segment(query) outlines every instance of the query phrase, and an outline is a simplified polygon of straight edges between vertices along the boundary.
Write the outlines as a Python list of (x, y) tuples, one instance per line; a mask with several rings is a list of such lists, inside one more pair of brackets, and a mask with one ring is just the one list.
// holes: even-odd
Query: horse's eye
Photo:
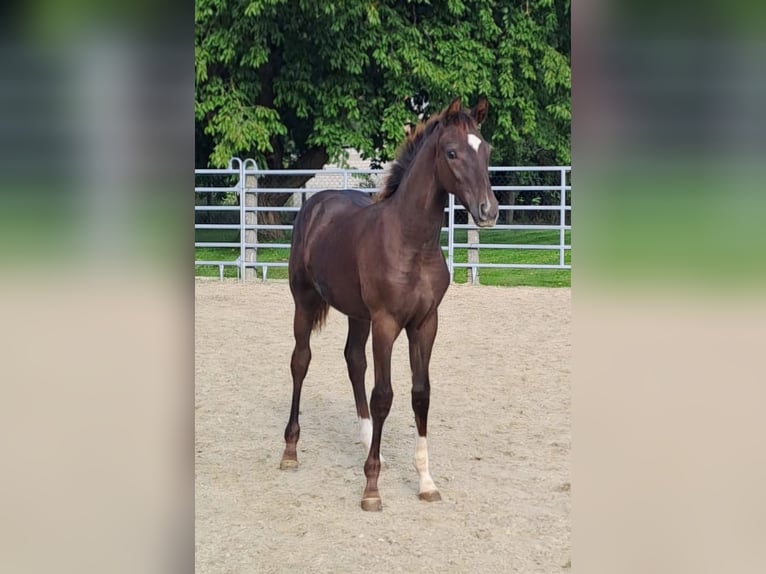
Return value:
[(450, 159), (456, 159), (457, 157), (457, 152), (453, 150), (449, 150), (447, 153), (447, 157)]

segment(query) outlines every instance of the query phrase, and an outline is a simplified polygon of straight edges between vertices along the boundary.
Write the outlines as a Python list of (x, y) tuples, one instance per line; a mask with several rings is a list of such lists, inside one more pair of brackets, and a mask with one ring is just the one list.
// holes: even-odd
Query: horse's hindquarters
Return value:
[(291, 283), (311, 286), (326, 302), (346, 315), (361, 319), (369, 319), (369, 314), (361, 296), (358, 260), (364, 248), (363, 236), (365, 228), (365, 210), (374, 203), (367, 194), (355, 191), (333, 191), (322, 191), (309, 199), (297, 219), (300, 223), (299, 233), (294, 236), (293, 247), (298, 249), (290, 264)]

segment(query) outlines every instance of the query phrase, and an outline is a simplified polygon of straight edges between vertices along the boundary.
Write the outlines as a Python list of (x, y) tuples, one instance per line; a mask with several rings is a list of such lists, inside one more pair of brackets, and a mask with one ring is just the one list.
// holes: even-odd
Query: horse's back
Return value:
[(293, 226), (293, 233), (292, 248), (301, 251), (305, 250), (307, 246), (306, 241), (317, 242), (323, 234), (331, 234), (335, 232), (342, 231), (358, 212), (374, 203), (373, 199), (368, 194), (354, 190), (324, 190), (316, 193), (309, 198), (298, 213)]
[(304, 204), (301, 213), (306, 214), (310, 213), (319, 206), (325, 206), (334, 209), (344, 209), (363, 208), (375, 202), (367, 193), (356, 190), (348, 189), (343, 190), (324, 190), (313, 194)]

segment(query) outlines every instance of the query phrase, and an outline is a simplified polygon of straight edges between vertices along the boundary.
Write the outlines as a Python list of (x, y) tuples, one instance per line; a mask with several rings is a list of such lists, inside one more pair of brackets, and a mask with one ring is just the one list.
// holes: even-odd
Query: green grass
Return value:
[[(240, 256), (240, 248), (238, 246), (229, 248), (195, 247), (195, 260), (234, 261)], [(238, 243), (240, 234), (238, 229), (225, 230), (211, 229), (200, 229), (195, 231), (195, 242), (227, 242)], [(259, 248), (256, 260), (266, 262), (288, 262), (289, 249), (283, 248)], [(219, 267), (211, 266), (196, 266), (196, 276), (207, 277), (219, 277)], [(286, 268), (272, 268), (268, 269), (267, 275), (268, 279), (287, 279), (288, 273)], [(224, 270), (224, 278), (236, 278), (238, 274), (238, 268), (228, 265)], [(282, 236), (271, 241), (275, 243), (290, 243), (290, 233), (288, 232)], [(256, 268), (256, 278), (262, 278), (262, 268)], [(265, 240), (261, 240), (262, 245)]]
[[(480, 269), (479, 274), (480, 285), (516, 286), (571, 287), (571, 270), (545, 269)], [(557, 264), (559, 260), (559, 250), (505, 249), (483, 249), (479, 248), (479, 262), (493, 263)], [(481, 230), (480, 243), (558, 245), (559, 231), (509, 230)], [(235, 261), (240, 255), (239, 248), (199, 248), (195, 248), (196, 260), (218, 260)], [(218, 242), (225, 241), (238, 242), (239, 230), (196, 230), (196, 241)], [(258, 250), (257, 261), (272, 262), (288, 262), (289, 249), (264, 247)], [(197, 266), (196, 276), (219, 277), (219, 271), (217, 266)], [(269, 268), (268, 279), (287, 279), (287, 268)], [(460, 268), (455, 270), (454, 279), (456, 283), (465, 283), (470, 276), (470, 270)], [(455, 263), (467, 262), (468, 252), (466, 248), (455, 248)], [(467, 230), (456, 230), (455, 243), (465, 243), (467, 239)], [(237, 268), (227, 266), (224, 270), (224, 277), (237, 277)], [(274, 243), (289, 243), (289, 233), (281, 238), (273, 240)], [(567, 250), (565, 254), (565, 262), (571, 265), (571, 251)], [(447, 246), (447, 234), (442, 233), (442, 245)], [(571, 243), (571, 231), (566, 231), (566, 242)], [(261, 269), (256, 269), (256, 276), (261, 279)]]
[[(514, 286), (571, 287), (571, 271), (556, 269), (479, 269), (479, 283), (485, 285)], [(484, 263), (508, 263), (553, 265), (558, 264), (560, 255), (558, 250), (518, 249), (479, 249), (479, 262)], [(479, 237), (480, 243), (528, 245), (559, 245), (559, 230), (481, 230)], [(454, 279), (455, 283), (466, 283), (470, 278), (470, 269), (455, 268)], [(465, 263), (468, 259), (468, 250), (464, 248), (456, 248), (454, 254), (455, 263)], [(455, 243), (467, 243), (467, 230), (455, 230)], [(571, 264), (571, 250), (566, 250), (565, 255), (565, 264)], [(566, 244), (571, 244), (571, 231), (565, 231)], [(447, 244), (446, 233), (443, 233), (443, 245)]]

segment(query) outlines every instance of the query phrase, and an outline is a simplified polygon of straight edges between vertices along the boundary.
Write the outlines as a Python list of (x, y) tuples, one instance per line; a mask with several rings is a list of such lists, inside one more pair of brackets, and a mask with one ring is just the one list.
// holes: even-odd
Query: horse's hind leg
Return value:
[(317, 316), (322, 312), (326, 304), (314, 289), (307, 289), (294, 291), (295, 306), (294, 323), (295, 345), (291, 360), (291, 371), (293, 383), (293, 389), (290, 416), (284, 433), (285, 443), (285, 448), (280, 465), (280, 469), (291, 469), (298, 467), (297, 454), (297, 444), (300, 434), (299, 415), (300, 397), (303, 381), (307, 372), (311, 358), (310, 342), (310, 335)]
[(367, 364), (365, 348), (370, 332), (370, 322), (366, 320), (360, 320), (348, 317), (349, 330), (344, 353), (353, 390), (357, 412), (360, 423), (360, 440), (368, 454), (372, 438), (372, 424), (365, 389), (365, 376)]
[(418, 495), (421, 500), (432, 501), (442, 500), (440, 494), (434, 483), (430, 473), (427, 445), (427, 422), (430, 400), (430, 391), (429, 368), (431, 353), (438, 326), (437, 312), (435, 310), (419, 327), (406, 327), (409, 341), (409, 350), (413, 384), (412, 389), (412, 406), (417, 426), (414, 464), (419, 476), (419, 484)]

